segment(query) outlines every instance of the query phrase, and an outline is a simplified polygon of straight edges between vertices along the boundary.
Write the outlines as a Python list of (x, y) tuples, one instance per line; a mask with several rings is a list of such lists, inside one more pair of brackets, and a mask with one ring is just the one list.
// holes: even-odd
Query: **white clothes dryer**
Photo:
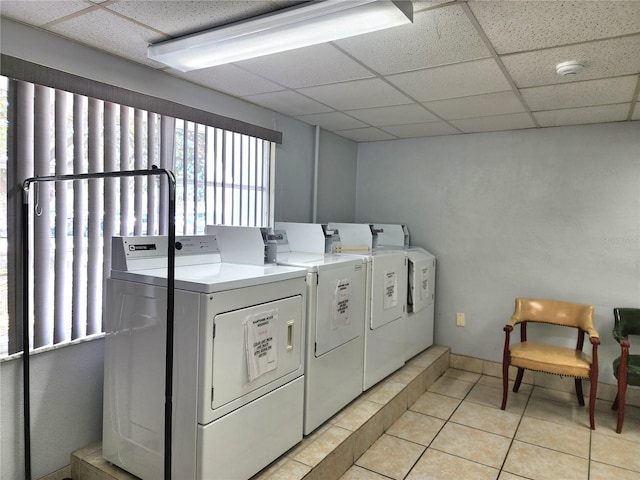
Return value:
[(406, 336), (406, 353), (405, 360), (408, 360), (432, 345), (434, 340), (434, 313), (435, 291), (436, 257), (421, 247), (409, 247), (407, 251), (408, 263), (408, 290)]
[(409, 231), (406, 225), (396, 224), (373, 224), (373, 228), (378, 232), (378, 248), (382, 249), (389, 248), (401, 249), (405, 250), (408, 261), (408, 277), (405, 362), (433, 344), (434, 334), (434, 313), (435, 291), (436, 257), (422, 247), (410, 246), (410, 240)]
[[(221, 262), (214, 236), (177, 237), (175, 276), (175, 316), (172, 441), (172, 478), (209, 479), (248, 479), (302, 439), (304, 382), (304, 338), (306, 287), (306, 270), (294, 267), (241, 265)], [(113, 239), (113, 269), (107, 283), (103, 433), (103, 456), (109, 461), (142, 479), (155, 480), (163, 476), (164, 384), (167, 278), (166, 256), (167, 236), (153, 237), (119, 237)]]
[(277, 264), (301, 267), (307, 269), (307, 305), (304, 434), (309, 434), (363, 392), (366, 265), (363, 257), (325, 253), (325, 232), (320, 224), (281, 222), (275, 222), (275, 233), (278, 243)]
[(407, 306), (406, 308), (408, 273), (407, 258), (405, 252), (392, 249), (379, 250), (375, 248), (378, 243), (371, 224), (336, 223), (327, 223), (328, 229), (337, 230), (339, 235), (343, 254), (358, 254), (367, 260), (367, 304), (365, 332), (365, 348), (363, 389), (367, 390), (378, 382), (404, 365), (405, 361), (406, 325)]

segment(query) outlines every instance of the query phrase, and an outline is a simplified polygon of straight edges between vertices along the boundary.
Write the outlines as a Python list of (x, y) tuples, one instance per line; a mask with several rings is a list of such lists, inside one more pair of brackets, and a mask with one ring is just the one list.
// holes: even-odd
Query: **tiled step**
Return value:
[[(412, 359), (403, 367), (363, 394), (292, 449), (255, 476), (251, 480), (338, 480), (355, 462), (449, 367), (449, 349), (441, 346), (432, 346)], [(72, 453), (71, 467), (73, 480), (138, 480), (136, 477), (105, 461), (101, 454), (101, 444), (97, 443)]]

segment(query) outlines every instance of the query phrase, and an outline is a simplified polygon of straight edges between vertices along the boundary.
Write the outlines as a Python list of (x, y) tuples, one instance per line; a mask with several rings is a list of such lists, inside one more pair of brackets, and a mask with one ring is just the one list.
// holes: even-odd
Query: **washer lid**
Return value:
[[(175, 288), (202, 293), (213, 293), (226, 290), (258, 285), (306, 276), (306, 269), (288, 266), (272, 265), (257, 266), (222, 262), (216, 263), (175, 267)], [(159, 286), (166, 286), (167, 268), (163, 267), (130, 272), (118, 271), (111, 271), (111, 278)]]

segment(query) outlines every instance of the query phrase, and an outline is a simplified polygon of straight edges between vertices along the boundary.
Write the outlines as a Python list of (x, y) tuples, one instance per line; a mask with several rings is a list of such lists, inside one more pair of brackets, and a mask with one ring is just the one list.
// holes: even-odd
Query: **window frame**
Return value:
[[(282, 133), (155, 97), (134, 92), (118, 87), (87, 79), (5, 55), (0, 55), (0, 74), (11, 79), (19, 80), (100, 100), (175, 118), (177, 122), (183, 120), (185, 125), (189, 122), (209, 128), (221, 129), (235, 134), (245, 135), (271, 142), (268, 161), (269, 171), (263, 173), (269, 176), (268, 193), (268, 216), (270, 225), (273, 221), (274, 179), (275, 168), (274, 164), (275, 148), (274, 143), (282, 143)], [(21, 188), (24, 172), (19, 172), (14, 167), (12, 174), (7, 174), (7, 247), (9, 278), (8, 308), (9, 312), (9, 350), (7, 354), (0, 354), (1, 357), (22, 351), (22, 302), (20, 291), (21, 280), (20, 275), (22, 259), (22, 249), (18, 247), (23, 241), (20, 209), (22, 202)], [(7, 144), (7, 159), (18, 159), (15, 124), (17, 119), (15, 109), (8, 110)], [(17, 93), (10, 88), (8, 102), (17, 103)], [(208, 180), (205, 173), (205, 193), (208, 189)], [(173, 132), (173, 143), (177, 134), (175, 126)], [(162, 222), (163, 215), (160, 210), (158, 221)], [(70, 340), (63, 340), (60, 344), (67, 344)], [(103, 272), (104, 279), (109, 272)], [(91, 335), (86, 334), (79, 338), (84, 338)], [(159, 148), (168, 147), (161, 144)], [(176, 231), (177, 236), (183, 233)], [(209, 219), (205, 213), (207, 224)]]

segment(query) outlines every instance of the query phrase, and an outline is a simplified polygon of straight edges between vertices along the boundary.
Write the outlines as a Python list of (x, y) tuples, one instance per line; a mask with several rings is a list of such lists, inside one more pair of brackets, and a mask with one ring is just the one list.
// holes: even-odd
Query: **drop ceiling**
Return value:
[[(147, 45), (281, 9), (301, 2), (279, 1), (230, 1), (92, 0), (24, 1), (0, 0), (0, 15), (230, 95), (323, 128), (357, 142), (593, 123), (640, 120), (640, 1), (414, 1), (414, 24), (269, 56), (185, 73), (174, 70), (146, 58)], [(586, 66), (580, 74), (559, 77), (555, 72), (555, 64), (571, 59)]]

